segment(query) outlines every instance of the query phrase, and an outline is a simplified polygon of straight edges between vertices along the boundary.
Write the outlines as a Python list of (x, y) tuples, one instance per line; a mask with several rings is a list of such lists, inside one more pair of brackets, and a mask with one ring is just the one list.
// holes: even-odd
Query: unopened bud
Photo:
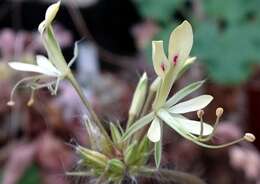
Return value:
[(203, 117), (204, 113), (204, 111), (202, 110), (198, 110), (197, 113), (198, 118), (201, 119)]
[(98, 167), (105, 168), (108, 160), (109, 160), (107, 156), (99, 152), (85, 148), (81, 146), (77, 146), (76, 148), (76, 152), (81, 155), (81, 158), (86, 162), (94, 167)]
[(157, 77), (153, 82), (151, 85), (150, 90), (154, 91), (158, 91), (156, 90), (158, 89), (161, 82), (161, 77)]
[(129, 113), (131, 115), (135, 115), (139, 114), (141, 110), (145, 100), (147, 89), (148, 83), (148, 79), (146, 74), (145, 72), (141, 78), (138, 83), (135, 91), (134, 94), (130, 108)]
[(254, 142), (256, 138), (252, 133), (247, 133), (244, 135), (244, 139), (249, 142)]
[(216, 115), (217, 117), (221, 117), (222, 116), (224, 111), (223, 108), (220, 107), (216, 109)]
[(55, 3), (48, 7), (48, 8), (45, 15), (45, 23), (47, 27), (50, 23), (51, 24), (57, 13), (59, 11), (60, 5), (61, 2), (59, 1), (56, 3)]

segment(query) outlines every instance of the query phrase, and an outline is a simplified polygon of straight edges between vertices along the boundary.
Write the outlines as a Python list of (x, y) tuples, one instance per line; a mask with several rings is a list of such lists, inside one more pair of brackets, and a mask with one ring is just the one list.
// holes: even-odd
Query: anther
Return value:
[(198, 112), (197, 110), (197, 115), (200, 120), (200, 123), (201, 125), (199, 138), (200, 140), (203, 136), (203, 128), (204, 130), (203, 123), (203, 119), (204, 111), (203, 110), (199, 110)]
[(219, 118), (222, 116), (224, 111), (223, 108), (220, 107), (216, 109), (216, 116)]
[(204, 111), (202, 110), (198, 110), (197, 113), (197, 115), (199, 119), (203, 118), (204, 114)]
[(254, 142), (256, 138), (252, 133), (247, 133), (244, 135), (244, 139), (249, 142)]

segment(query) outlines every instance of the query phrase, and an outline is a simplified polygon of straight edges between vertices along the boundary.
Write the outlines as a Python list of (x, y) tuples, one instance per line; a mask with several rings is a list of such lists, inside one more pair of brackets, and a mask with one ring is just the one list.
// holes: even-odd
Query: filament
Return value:
[(10, 106), (11, 106), (15, 104), (14, 99), (14, 94), (17, 88), (23, 83), (28, 81), (35, 80), (39, 79), (43, 77), (43, 75), (36, 75), (38, 76), (27, 77), (22, 79), (16, 83), (12, 90), (10, 94), (10, 99), (8, 103), (6, 104)]

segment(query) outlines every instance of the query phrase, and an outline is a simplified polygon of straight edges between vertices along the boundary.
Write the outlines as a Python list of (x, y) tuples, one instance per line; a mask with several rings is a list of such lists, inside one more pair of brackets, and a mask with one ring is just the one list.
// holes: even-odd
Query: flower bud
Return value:
[(51, 24), (55, 17), (58, 11), (59, 11), (60, 5), (61, 2), (59, 1), (56, 3), (55, 3), (48, 7), (48, 8), (45, 15), (45, 26), (47, 26)]
[(158, 87), (159, 88), (161, 81), (161, 77), (157, 77), (153, 82), (150, 87), (150, 90), (155, 91), (157, 91)]
[(146, 93), (147, 92), (148, 80), (146, 73), (145, 72), (139, 81), (135, 91), (134, 94), (130, 108), (129, 113), (129, 115), (135, 115), (139, 114), (145, 101)]
[(137, 142), (135, 142), (133, 143), (127, 147), (124, 153), (124, 162), (129, 165), (130, 163), (131, 165), (132, 161), (134, 161), (137, 156), (138, 158), (138, 155), (136, 153), (137, 146)]
[(103, 154), (96, 151), (85, 148), (81, 146), (77, 146), (76, 149), (77, 153), (79, 153), (80, 154), (82, 159), (88, 164), (95, 168), (105, 168), (108, 160), (109, 160), (107, 156)]

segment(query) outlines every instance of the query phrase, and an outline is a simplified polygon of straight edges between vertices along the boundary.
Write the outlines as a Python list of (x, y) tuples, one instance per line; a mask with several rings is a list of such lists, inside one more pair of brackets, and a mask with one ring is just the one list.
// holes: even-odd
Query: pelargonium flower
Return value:
[[(183, 137), (201, 146), (209, 148), (220, 148), (234, 144), (244, 140), (250, 141), (254, 139), (253, 134), (245, 134), (245, 136), (237, 140), (221, 145), (213, 145), (205, 143), (213, 137), (220, 118), (223, 113), (223, 109), (219, 107), (216, 111), (217, 118), (214, 126), (208, 124), (203, 121), (202, 109), (206, 107), (213, 99), (213, 97), (209, 95), (202, 95), (194, 98), (187, 101), (181, 102), (180, 101), (200, 87), (205, 82), (203, 81), (195, 82), (187, 86), (176, 93), (172, 97), (167, 100), (168, 97), (174, 83), (187, 68), (190, 64), (194, 63), (195, 57), (189, 57), (193, 42), (193, 35), (192, 28), (188, 21), (185, 21), (180, 25), (171, 33), (168, 50), (168, 57), (166, 57), (163, 45), (163, 41), (153, 41), (153, 64), (155, 71), (158, 76), (156, 81), (159, 81), (155, 99), (152, 108), (151, 112), (141, 118), (132, 124), (132, 126), (128, 127), (122, 139), (126, 140), (143, 127), (150, 124), (147, 134), (147, 136), (151, 142), (154, 142), (155, 160), (156, 166), (159, 167), (161, 158), (162, 147), (162, 143), (161, 139), (162, 135), (162, 126), (165, 124), (174, 130)], [(184, 113), (198, 111), (199, 121), (191, 120), (183, 116)]]
[[(207, 106), (213, 99), (213, 97), (209, 95), (201, 95), (201, 96), (193, 98), (193, 99), (179, 103), (167, 109), (168, 108), (162, 108), (158, 111), (156, 112), (156, 116), (152, 122), (147, 135), (150, 141), (154, 142), (158, 142), (160, 140), (161, 136), (161, 127), (160, 122), (164, 122), (169, 126), (174, 129), (177, 127), (185, 132), (187, 132), (196, 135), (200, 135), (201, 133), (201, 122), (199, 121), (190, 120), (181, 115), (185, 113), (197, 111)], [(202, 136), (207, 136), (211, 134), (213, 130), (213, 128), (210, 124), (203, 123), (203, 129)]]
[[(45, 18), (39, 26), (39, 31), (42, 37), (42, 41), (46, 50), (48, 55), (48, 59), (43, 56), (36, 56), (36, 65), (23, 63), (19, 62), (10, 62), (9, 66), (14, 69), (20, 71), (30, 72), (34, 72), (40, 74), (35, 76), (25, 78), (19, 81), (14, 87), (11, 93), (11, 98), (7, 105), (14, 105), (13, 96), (15, 91), (17, 87), (23, 83), (27, 83), (32, 90), (31, 98), (29, 102), (32, 102), (34, 91), (44, 87), (48, 87), (52, 94), (56, 94), (58, 89), (59, 83), (62, 80), (66, 78), (68, 79), (75, 80), (71, 72), (70, 67), (75, 60), (78, 54), (77, 42), (76, 41), (74, 52), (74, 56), (67, 65), (61, 50), (61, 49), (56, 39), (52, 29), (52, 23), (55, 17), (59, 10), (60, 6), (60, 1), (57, 2), (48, 7), (47, 12), (46, 10)], [(41, 80), (50, 79), (56, 78), (43, 84)]]
[[(34, 90), (46, 87), (53, 93), (51, 94), (56, 94), (59, 85), (60, 79), (61, 81), (64, 77), (63, 73), (56, 68), (45, 56), (40, 55), (36, 56), (36, 57), (36, 65), (34, 64), (30, 64), (19, 62), (9, 62), (8, 65), (12, 68), (18, 71), (29, 72), (37, 73), (39, 75), (29, 76), (31, 77), (26, 77), (17, 82), (13, 89), (12, 90), (10, 97), (10, 102), (9, 100), (8, 105), (14, 105), (14, 101), (13, 98), (15, 91), (21, 84), (26, 83), (32, 90), (32, 94), (28, 104), (31, 105), (33, 101)], [(42, 80), (47, 80), (47, 82), (42, 82)]]

